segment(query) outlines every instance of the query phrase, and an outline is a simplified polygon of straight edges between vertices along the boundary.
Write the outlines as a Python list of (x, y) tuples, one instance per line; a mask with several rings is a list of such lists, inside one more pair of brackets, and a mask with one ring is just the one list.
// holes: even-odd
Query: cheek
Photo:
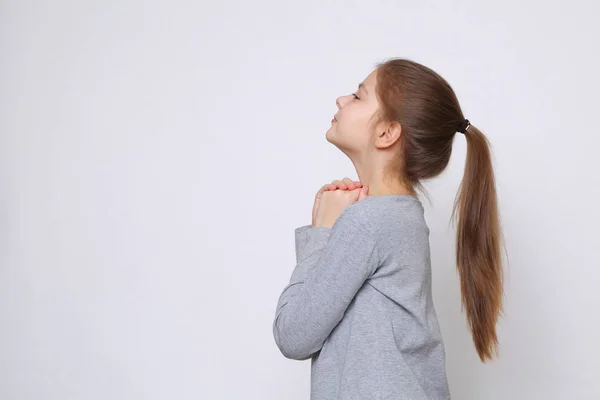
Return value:
[(344, 110), (339, 121), (345, 129), (351, 127), (359, 125), (363, 125), (366, 117), (365, 109), (364, 111), (358, 104), (347, 105)]
[(364, 111), (356, 108), (355, 112), (347, 114), (343, 120), (341, 121), (342, 125), (340, 127), (343, 131), (353, 135), (362, 135), (366, 134), (369, 128), (370, 124), (370, 113)]
[(370, 136), (368, 130), (367, 124), (364, 120), (359, 119), (355, 120), (344, 120), (340, 125), (336, 127), (337, 136), (341, 144), (344, 143), (349, 147), (356, 148), (354, 149), (362, 148), (366, 145)]

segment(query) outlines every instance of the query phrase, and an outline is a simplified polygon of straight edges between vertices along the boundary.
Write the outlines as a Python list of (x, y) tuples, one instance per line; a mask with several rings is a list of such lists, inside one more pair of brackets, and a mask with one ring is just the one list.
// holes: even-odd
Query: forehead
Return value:
[(377, 70), (374, 70), (364, 79), (362, 83), (366, 86), (367, 86), (367, 89), (371, 89), (375, 88), (377, 79)]

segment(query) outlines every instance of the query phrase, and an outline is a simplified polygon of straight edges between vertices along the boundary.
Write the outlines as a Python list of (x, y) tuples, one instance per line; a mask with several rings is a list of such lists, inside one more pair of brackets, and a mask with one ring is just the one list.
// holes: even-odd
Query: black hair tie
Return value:
[(464, 134), (470, 125), (470, 121), (467, 119), (465, 119), (465, 120), (458, 130), (458, 132), (462, 133)]

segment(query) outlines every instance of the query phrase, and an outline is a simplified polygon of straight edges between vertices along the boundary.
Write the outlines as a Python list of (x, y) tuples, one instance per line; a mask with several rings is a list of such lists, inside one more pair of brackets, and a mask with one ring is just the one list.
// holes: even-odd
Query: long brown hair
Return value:
[[(471, 124), (466, 130), (467, 154), (463, 179), (456, 197), (452, 214), (453, 221), (458, 217), (456, 244), (456, 262), (460, 278), (462, 310), (466, 310), (466, 315), (476, 350), (483, 363), (498, 355), (498, 342), (495, 323), (502, 312), (503, 284), (502, 257), (502, 234), (499, 219), (497, 198), (490, 146), (488, 140), (478, 128)], [(388, 166), (388, 173), (410, 187), (423, 191), (422, 181), (439, 175), (448, 165), (455, 136), (465, 119), (454, 91), (445, 79), (428, 67), (407, 59), (391, 59), (377, 65), (377, 95), (381, 106), (375, 120), (396, 121), (401, 125), (401, 131), (398, 162)]]

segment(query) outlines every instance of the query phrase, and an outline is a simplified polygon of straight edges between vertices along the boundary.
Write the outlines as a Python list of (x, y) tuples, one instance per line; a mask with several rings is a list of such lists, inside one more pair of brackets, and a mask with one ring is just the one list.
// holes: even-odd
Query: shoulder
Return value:
[(352, 215), (352, 216), (365, 218), (369, 216), (374, 210), (374, 204), (369, 200), (371, 200), (368, 196), (367, 198), (357, 201), (347, 206), (343, 213), (344, 214)]
[(337, 219), (335, 225), (354, 228), (359, 228), (368, 232), (372, 232), (373, 221), (376, 216), (373, 205), (366, 197), (365, 199), (355, 202), (346, 207)]
[(344, 211), (338, 219), (344, 221), (348, 221), (352, 220), (355, 224), (359, 224), (373, 232), (383, 229), (406, 228), (407, 226), (416, 225), (421, 226), (424, 222), (424, 209), (419, 199), (411, 196), (371, 196), (351, 204)]

